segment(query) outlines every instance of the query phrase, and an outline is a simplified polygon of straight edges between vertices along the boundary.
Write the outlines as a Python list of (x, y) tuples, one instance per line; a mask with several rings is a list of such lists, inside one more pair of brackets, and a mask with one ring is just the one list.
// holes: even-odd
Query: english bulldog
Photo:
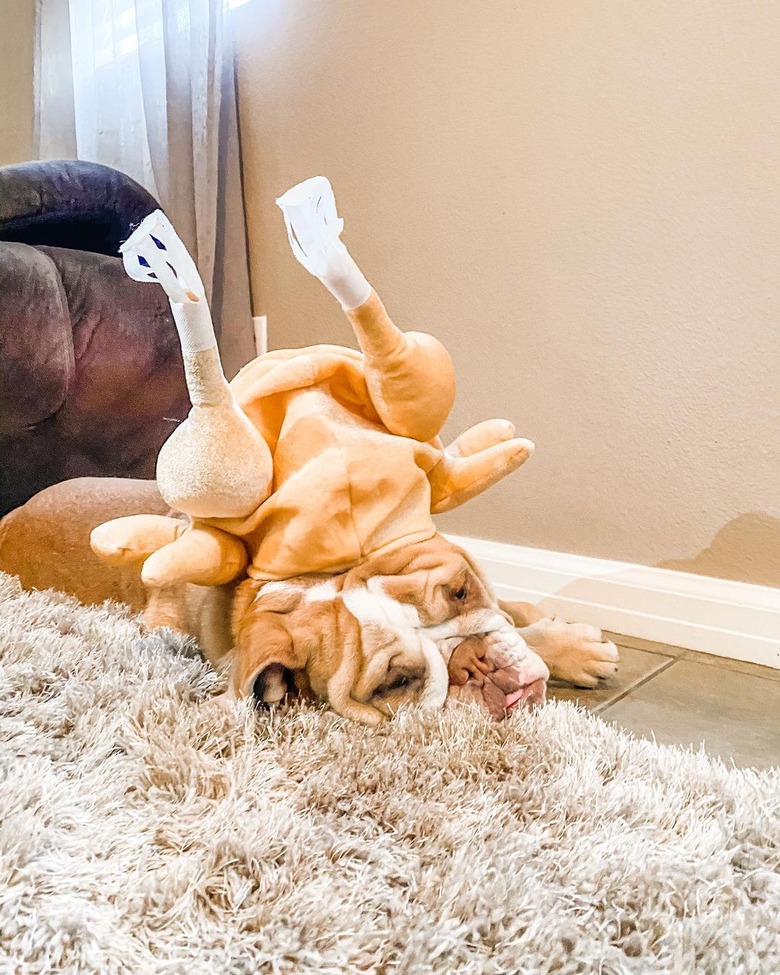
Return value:
[(548, 618), (533, 605), (500, 602), (472, 557), (440, 534), (370, 558), (343, 573), (296, 576), (279, 582), (246, 578), (234, 584), (209, 588), (186, 584), (151, 591), (142, 585), (137, 565), (107, 566), (90, 550), (90, 531), (109, 519), (139, 512), (169, 514), (152, 481), (82, 478), (58, 484), (42, 492), (0, 521), (0, 570), (19, 576), (25, 588), (58, 588), (92, 605), (116, 598), (143, 614), (146, 627), (167, 626), (195, 636), (205, 657), (228, 678), (224, 701), (251, 695), (272, 706), (293, 692), (327, 702), (339, 715), (375, 726), (406, 704), (438, 708), (446, 702), (470, 701), (501, 718), (519, 706), (543, 703), (548, 676), (589, 687), (615, 672), (619, 652), (597, 629)]
[[(458, 674), (458, 697), (466, 687), (498, 718), (522, 702), (542, 703), (549, 670), (539, 655), (530, 649), (498, 605), (480, 572), (466, 553), (439, 535), (427, 541), (414, 543), (328, 578), (302, 576), (282, 582), (247, 580), (239, 585), (234, 598), (232, 631), (236, 665), (231, 668), (230, 691), (235, 696), (255, 695), (268, 703), (277, 703), (291, 688), (328, 702), (339, 714), (374, 726), (403, 704), (413, 702), (425, 707), (441, 708), (447, 698), (450, 682), (449, 663)], [(457, 648), (472, 634), (471, 649), (460, 653)]]

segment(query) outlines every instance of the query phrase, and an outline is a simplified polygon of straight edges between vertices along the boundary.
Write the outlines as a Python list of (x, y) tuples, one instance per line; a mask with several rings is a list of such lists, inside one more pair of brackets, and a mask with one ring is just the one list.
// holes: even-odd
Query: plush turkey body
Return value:
[(208, 518), (205, 523), (245, 538), (253, 557), (249, 574), (263, 579), (285, 579), (305, 573), (340, 571), (393, 547), (430, 538), (436, 532), (431, 513), (431, 490), (427, 475), (443, 457), (439, 439), (426, 443), (394, 434), (381, 423), (366, 385), (362, 354), (341, 347), (321, 346), (270, 353), (251, 362), (231, 384), (238, 404), (272, 449), (274, 477), (272, 495), (245, 519)]

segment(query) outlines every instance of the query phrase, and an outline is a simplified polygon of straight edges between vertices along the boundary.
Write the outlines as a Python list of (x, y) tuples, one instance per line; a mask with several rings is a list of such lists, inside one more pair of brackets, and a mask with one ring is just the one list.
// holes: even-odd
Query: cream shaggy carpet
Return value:
[(66, 597), (22, 593), (15, 580), (0, 576), (0, 970), (4, 973), (296, 973), (703, 973), (709, 975), (780, 972), (780, 773), (730, 770), (705, 756), (639, 742), (565, 703), (497, 725), (463, 708), (423, 719), (410, 711), (376, 734), (313, 708), (255, 715), (245, 704), (226, 714), (206, 700), (215, 680), (182, 640), (140, 636), (135, 622), (119, 609), (85, 610)]

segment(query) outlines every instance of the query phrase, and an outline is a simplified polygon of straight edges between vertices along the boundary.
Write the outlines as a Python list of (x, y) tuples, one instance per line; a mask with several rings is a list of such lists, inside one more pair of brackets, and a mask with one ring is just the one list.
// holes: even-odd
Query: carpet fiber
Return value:
[(329, 712), (305, 707), (255, 715), (246, 704), (225, 713), (207, 699), (215, 679), (183, 640), (140, 635), (136, 622), (119, 609), (87, 610), (65, 597), (22, 593), (16, 581), (0, 575), (0, 973), (34, 973), (318, 973), (694, 973), (731, 975), (780, 972), (780, 773), (730, 770), (706, 756), (638, 741), (564, 702), (496, 724), (465, 708), (425, 717), (407, 711), (377, 733), (345, 722)]

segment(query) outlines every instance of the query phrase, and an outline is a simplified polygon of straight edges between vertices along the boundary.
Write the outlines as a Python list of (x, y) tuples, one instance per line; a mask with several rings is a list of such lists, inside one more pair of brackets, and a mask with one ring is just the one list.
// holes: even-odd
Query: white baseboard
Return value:
[(573, 621), (589, 623), (617, 633), (780, 669), (780, 589), (772, 588), (669, 570), (450, 535), (451, 540), (478, 558), (500, 598), (538, 603), (545, 610)]

